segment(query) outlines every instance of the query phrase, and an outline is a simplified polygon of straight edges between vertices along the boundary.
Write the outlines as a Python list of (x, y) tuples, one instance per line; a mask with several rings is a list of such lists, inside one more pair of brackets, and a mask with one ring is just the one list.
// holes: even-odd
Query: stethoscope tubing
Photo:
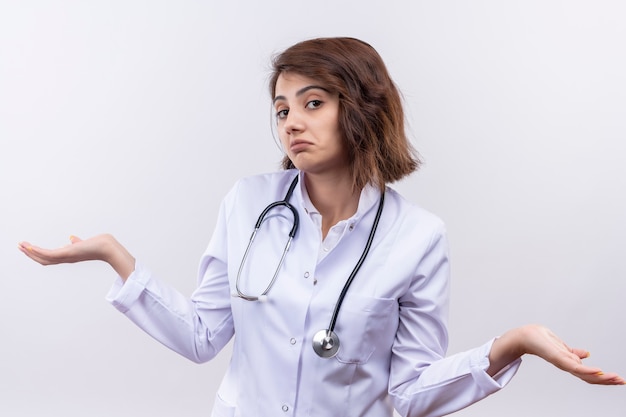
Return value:
[(359, 259), (348, 278), (337, 300), (327, 331), (328, 334), (334, 332), (334, 330), (340, 309), (348, 290), (361, 267), (368, 254), (375, 235), (382, 212), (384, 204), (384, 198), (385, 194), (384, 191), (381, 195), (375, 218), (364, 249)]
[[(293, 180), (283, 200), (277, 201), (267, 206), (258, 217), (244, 254), (242, 261), (239, 267), (235, 286), (237, 292), (237, 296), (248, 301), (257, 301), (265, 297), (274, 284), (276, 280), (292, 241), (296, 234), (299, 226), (299, 216), (297, 210), (288, 202), (298, 182), (298, 175)], [(289, 209), (293, 215), (293, 224), (289, 233), (289, 237), (282, 253), (280, 261), (270, 282), (263, 292), (258, 296), (251, 296), (244, 293), (240, 290), (239, 285), (241, 274), (249, 253), (250, 249), (258, 231), (260, 228), (268, 212), (274, 208), (279, 206), (283, 206)]]

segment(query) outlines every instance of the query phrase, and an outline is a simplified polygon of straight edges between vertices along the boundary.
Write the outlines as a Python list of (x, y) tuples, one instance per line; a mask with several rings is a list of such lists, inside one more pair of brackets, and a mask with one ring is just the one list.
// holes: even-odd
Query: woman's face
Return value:
[(315, 80), (295, 73), (282, 73), (277, 80), (275, 89), (274, 106), (279, 137), (288, 157), (298, 169), (311, 174), (344, 174), (348, 168), (348, 157), (341, 137), (338, 120), (339, 110), (339, 100), (338, 95), (332, 94)]

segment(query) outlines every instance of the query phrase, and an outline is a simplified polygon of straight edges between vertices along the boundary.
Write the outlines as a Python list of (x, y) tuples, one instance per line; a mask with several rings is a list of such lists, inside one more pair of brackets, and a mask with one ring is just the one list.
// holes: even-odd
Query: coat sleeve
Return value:
[(432, 236), (428, 248), (419, 262), (409, 289), (399, 300), (400, 320), (392, 351), (389, 391), (395, 407), (402, 416), (434, 417), (449, 414), (465, 407), (497, 391), (509, 382), (519, 367), (519, 359), (508, 366), (493, 378), (486, 373), (489, 363), (488, 357), (493, 340), (471, 350), (446, 357), (448, 340), (447, 321), (449, 294), (449, 271), (448, 248), (444, 227), (442, 222)]
[(215, 231), (201, 261), (199, 271), (199, 286), (190, 298), (155, 278), (151, 272), (138, 262), (134, 271), (124, 284), (119, 277), (107, 295), (107, 299), (116, 308), (151, 336), (169, 348), (197, 363), (205, 362), (214, 358), (233, 336), (234, 330), (230, 304), (230, 294), (227, 267), (227, 225), (228, 205), (226, 199), (221, 206)]

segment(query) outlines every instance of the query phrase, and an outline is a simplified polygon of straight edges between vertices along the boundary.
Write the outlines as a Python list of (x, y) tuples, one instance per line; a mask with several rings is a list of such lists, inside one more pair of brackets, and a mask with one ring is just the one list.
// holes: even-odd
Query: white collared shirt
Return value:
[[(369, 254), (344, 299), (335, 328), (342, 344), (337, 355), (331, 359), (318, 358), (311, 346), (313, 334), (327, 328), (336, 302), (346, 280), (360, 256), (372, 226), (381, 193), (373, 187), (363, 189), (356, 214), (334, 226), (322, 243), (320, 222), (301, 179), (290, 200), (299, 215), (299, 228), (266, 302), (248, 301), (234, 296), (237, 274), (254, 225), (261, 211), (272, 202), (282, 200), (297, 171), (292, 170), (240, 179), (223, 201), (215, 231), (200, 263), (198, 288), (189, 299), (154, 278), (140, 263), (124, 285), (118, 279), (107, 298), (134, 322), (164, 344), (197, 363), (212, 359), (236, 334), (231, 363), (219, 389), (213, 411), (213, 417), (234, 416), (345, 416), (390, 417), (395, 407), (401, 415), (426, 417), (448, 414), (481, 399), (503, 387), (512, 378), (520, 363), (519, 359), (492, 378), (486, 372), (492, 341), (472, 350), (446, 357), (449, 266), (444, 224), (437, 217), (403, 199), (397, 192), (387, 188), (383, 212)], [(248, 295), (260, 295), (274, 275), (294, 217), (288, 209), (279, 207), (267, 214), (243, 268), (239, 288)]]
[[(380, 192), (373, 187), (369, 186), (363, 189), (360, 195), (357, 211), (353, 216), (348, 219), (340, 221), (329, 229), (326, 237), (322, 241), (320, 238), (320, 245), (318, 257), (318, 262), (322, 260), (337, 244), (346, 233), (352, 231), (361, 216), (375, 204), (380, 200)], [(322, 223), (322, 216), (309, 198), (304, 182), (303, 173), (299, 173), (299, 185), (302, 196), (302, 203), (304, 210), (318, 227), (321, 235)]]

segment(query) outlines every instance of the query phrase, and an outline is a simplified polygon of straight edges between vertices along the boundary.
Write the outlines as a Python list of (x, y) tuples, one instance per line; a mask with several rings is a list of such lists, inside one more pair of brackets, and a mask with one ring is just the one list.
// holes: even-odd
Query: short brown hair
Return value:
[[(392, 80), (382, 59), (373, 47), (359, 39), (341, 37), (337, 38), (320, 38), (303, 41), (288, 48), (273, 59), (272, 74), (269, 85), (271, 97), (274, 98), (277, 79), (283, 73), (294, 73), (314, 79), (339, 96), (339, 125), (349, 156), (354, 187), (359, 190), (369, 182), (382, 189), (386, 183), (397, 181), (418, 169), (420, 165), (419, 157), (407, 138), (404, 125), (404, 115), (400, 93)], [(286, 155), (281, 163), (284, 169), (295, 168), (292, 162)]]

